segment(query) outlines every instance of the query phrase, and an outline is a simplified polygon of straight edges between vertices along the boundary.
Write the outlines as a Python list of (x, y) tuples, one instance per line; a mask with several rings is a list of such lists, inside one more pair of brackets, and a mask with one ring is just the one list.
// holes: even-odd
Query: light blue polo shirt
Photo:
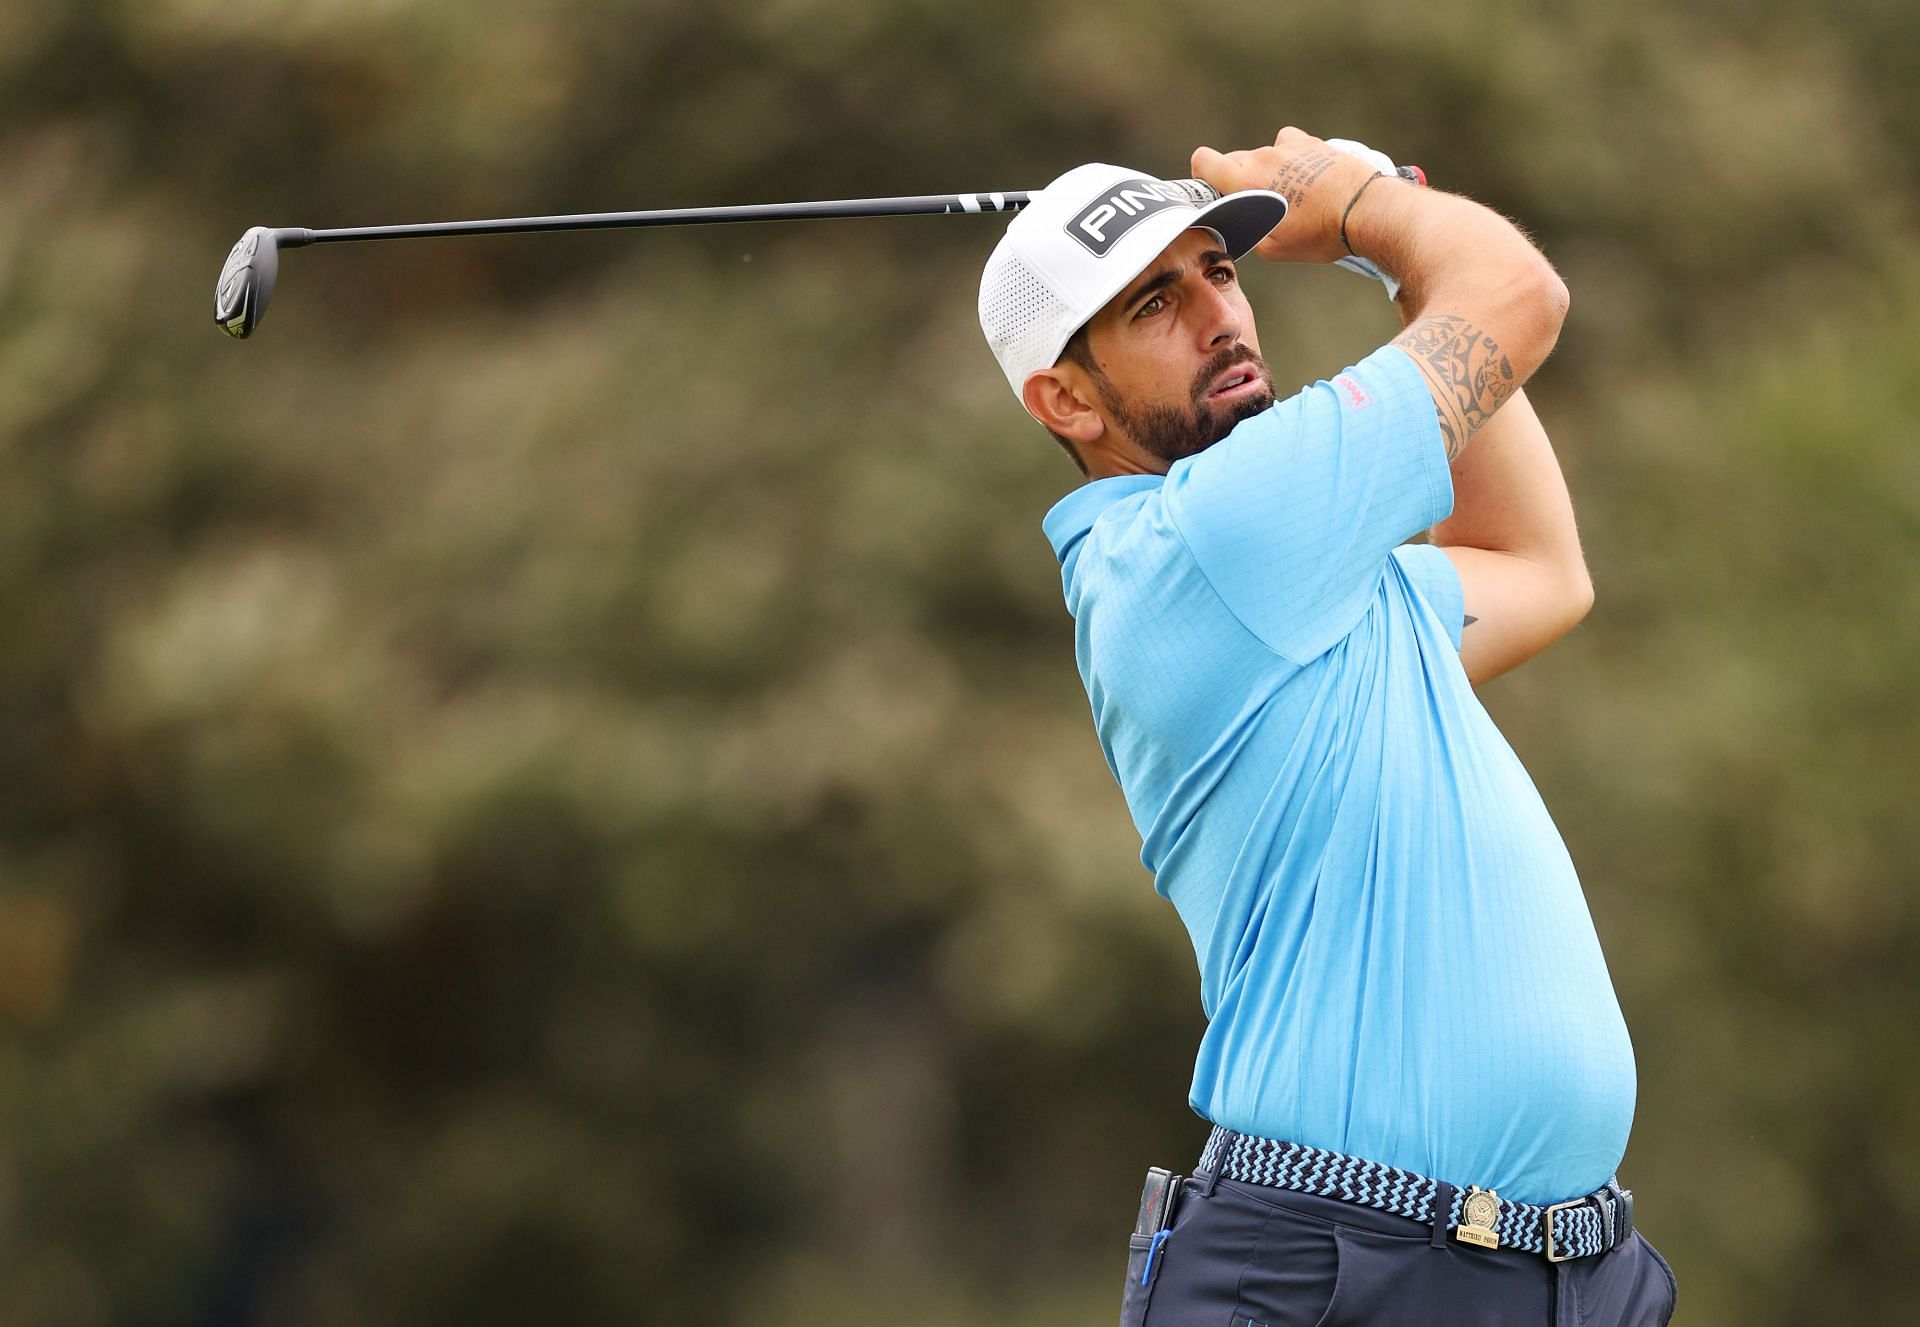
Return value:
[(1063, 498), (1044, 518), (1075, 624), (1076, 654), (1103, 750), (1143, 841), (1142, 859), (1191, 932), (1207, 1019), (1189, 1102), (1204, 1118), (1239, 1131), (1327, 1148), (1539, 1204), (1585, 1194), (1608, 1181), (1626, 1148), (1636, 1089), (1631, 1046), (1578, 879), (1562, 839), (1525, 770), (1476, 698), (1457, 656), (1464, 612), (1458, 575), (1438, 548), (1401, 543), (1451, 512), (1453, 489), (1431, 398), (1416, 366), (1392, 346), (1239, 425), (1224, 441), (1158, 475), (1094, 480)]

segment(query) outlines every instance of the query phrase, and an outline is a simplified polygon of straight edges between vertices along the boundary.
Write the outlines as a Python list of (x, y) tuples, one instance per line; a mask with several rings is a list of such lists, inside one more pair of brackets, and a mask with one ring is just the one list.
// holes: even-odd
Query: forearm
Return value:
[(1372, 183), (1347, 213), (1346, 240), (1354, 253), (1370, 259), (1401, 282), (1399, 301), (1408, 324), (1437, 313), (1465, 314), (1485, 320), (1501, 340), (1519, 381), (1524, 383), (1546, 358), (1557, 338), (1568, 304), (1566, 288), (1541, 251), (1509, 219), (1465, 197), (1384, 177)]
[[(1545, 430), (1525, 394), (1517, 388), (1482, 427), (1470, 447), (1450, 455), (1455, 500), (1452, 514), (1430, 530), (1429, 540), (1448, 554), (1461, 578), (1465, 607), (1461, 661), (1476, 686), (1537, 655), (1577, 624), (1592, 607), (1594, 592), (1580, 547), (1568, 488)], [(1410, 325), (1421, 315), (1403, 293), (1397, 307)]]
[(1571, 598), (1590, 597), (1591, 591), (1566, 482), (1546, 433), (1524, 393), (1517, 393), (1481, 431), (1474, 444), (1451, 464), (1455, 501), (1452, 515), (1432, 528), (1429, 541), (1440, 547), (1472, 547), (1522, 557), (1564, 581)]
[[(1579, 546), (1569, 492), (1547, 434), (1524, 392), (1519, 389), (1482, 428), (1474, 444), (1456, 456), (1450, 466), (1455, 498), (1452, 515), (1432, 528), (1429, 541), (1438, 546), (1466, 546), (1522, 555), (1548, 565), (1578, 569), (1580, 580), (1585, 578), (1584, 560)], [(1403, 295), (1394, 304), (1403, 324), (1412, 324), (1420, 314)]]
[(1505, 218), (1467, 199), (1383, 180), (1374, 182), (1350, 213), (1347, 235), (1352, 248), (1401, 280), (1399, 303), (1409, 327), (1396, 342), (1413, 357), (1432, 387), (1449, 460), (1460, 457), (1467, 443), (1540, 366), (1555, 344), (1568, 307), (1567, 289), (1532, 243)]

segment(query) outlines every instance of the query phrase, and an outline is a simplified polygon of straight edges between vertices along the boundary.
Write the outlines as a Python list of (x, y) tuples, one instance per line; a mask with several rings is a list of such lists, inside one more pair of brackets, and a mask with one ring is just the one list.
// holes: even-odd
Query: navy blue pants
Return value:
[(1672, 1317), (1677, 1293), (1670, 1267), (1639, 1234), (1604, 1254), (1551, 1265), (1538, 1253), (1470, 1247), (1413, 1220), (1333, 1199), (1222, 1179), (1208, 1192), (1205, 1177), (1186, 1180), (1170, 1233), (1154, 1254), (1149, 1286), (1130, 1274), (1121, 1327), (1509, 1327), (1663, 1327)]

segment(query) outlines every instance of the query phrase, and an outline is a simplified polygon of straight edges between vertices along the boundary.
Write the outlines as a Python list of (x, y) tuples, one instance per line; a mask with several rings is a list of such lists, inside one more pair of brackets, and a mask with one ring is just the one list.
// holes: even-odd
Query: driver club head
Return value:
[(233, 338), (246, 338), (258, 327), (272, 293), (277, 275), (278, 242), (274, 230), (258, 226), (248, 229), (230, 252), (223, 266), (216, 288), (215, 322)]

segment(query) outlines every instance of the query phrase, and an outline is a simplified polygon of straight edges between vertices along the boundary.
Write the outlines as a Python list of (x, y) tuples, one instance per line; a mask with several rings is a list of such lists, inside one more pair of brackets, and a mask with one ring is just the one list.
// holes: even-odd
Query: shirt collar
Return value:
[(1072, 549), (1106, 509), (1122, 498), (1163, 484), (1166, 476), (1154, 474), (1130, 474), (1112, 476), (1088, 482), (1065, 495), (1052, 508), (1043, 519), (1043, 529), (1060, 561), (1064, 563)]

